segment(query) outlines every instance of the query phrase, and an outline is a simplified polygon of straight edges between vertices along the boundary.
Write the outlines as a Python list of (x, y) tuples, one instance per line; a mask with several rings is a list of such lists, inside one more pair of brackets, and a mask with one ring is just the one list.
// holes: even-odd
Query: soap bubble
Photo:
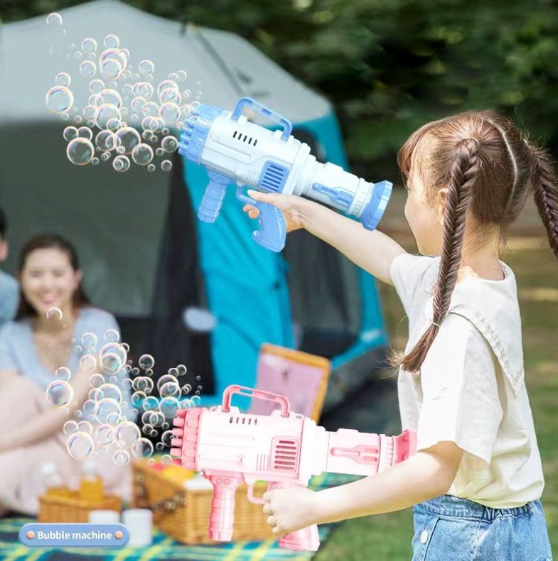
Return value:
[(178, 143), (177, 139), (173, 136), (167, 136), (161, 140), (161, 146), (165, 152), (173, 152), (177, 149), (178, 145)]
[(150, 411), (149, 422), (153, 427), (162, 427), (165, 421), (165, 417), (164, 416), (161, 412), (157, 411)]
[(142, 111), (145, 106), (146, 102), (145, 98), (138, 96), (133, 99), (131, 105), (132, 109), (137, 112), (142, 112)]
[(179, 70), (177, 73), (179, 83), (180, 82), (185, 81), (187, 77), (187, 75), (186, 71), (182, 70)]
[(110, 152), (106, 151), (108, 152), (104, 152), (101, 156), (101, 158), (103, 161), (107, 161), (109, 160), (111, 156)]
[(104, 377), (100, 374), (96, 373), (91, 376), (89, 382), (90, 386), (94, 389), (95, 389), (95, 394), (93, 394), (93, 397), (96, 397), (96, 389), (100, 387), (104, 384)]
[(80, 367), (87, 372), (90, 372), (94, 370), (97, 364), (96, 357), (90, 354), (88, 354), (81, 357), (80, 362)]
[(148, 396), (150, 397), (146, 397), (143, 401), (143, 407), (144, 411), (157, 411), (158, 409), (159, 404), (157, 398), (156, 398), (152, 396)]
[(55, 78), (55, 82), (56, 86), (69, 87), (71, 82), (71, 77), (68, 73), (64, 72), (59, 72)]
[(93, 429), (91, 424), (87, 421), (82, 421), (78, 423), (78, 431), (87, 434), (91, 434), (93, 433)]
[(117, 403), (121, 403), (123, 399), (121, 390), (114, 384), (103, 384), (98, 388), (95, 396), (97, 401), (104, 399), (110, 399), (117, 402)]
[(120, 43), (118, 36), (111, 34), (110, 34), (105, 37), (104, 42), (104, 46), (108, 48), (115, 48), (119, 47)]
[(72, 126), (69, 126), (64, 129), (63, 133), (63, 137), (66, 141), (70, 141), (72, 140), (78, 136), (78, 132), (77, 128)]
[(93, 136), (93, 134), (90, 128), (83, 126), (78, 129), (78, 136), (82, 138), (87, 138), (85, 139), (91, 140)]
[(116, 91), (112, 89), (103, 89), (99, 94), (102, 100), (102, 104), (106, 104), (115, 106), (120, 109), (122, 105), (122, 98), (120, 94)]
[(107, 124), (109, 120), (114, 118), (120, 121), (121, 117), (121, 114), (119, 110), (116, 106), (108, 104), (104, 104), (99, 106), (95, 115), (95, 120), (99, 128), (103, 129), (107, 129)]
[(176, 368), (179, 376), (185, 375), (187, 372), (187, 368), (185, 365), (181, 364), (179, 364)]
[(78, 431), (78, 426), (76, 422), (72, 420), (69, 420), (64, 424), (63, 431), (65, 435), (69, 436), (74, 433)]
[(148, 171), (150, 172), (154, 172), (156, 170), (156, 166), (153, 164), (149, 164), (147, 168)]
[(157, 87), (157, 93), (158, 97), (160, 97), (162, 92), (167, 89), (173, 89), (177, 90), (179, 89), (177, 84), (173, 81), (168, 79), (160, 82)]
[(145, 370), (146, 369), (153, 368), (153, 367), (155, 363), (154, 357), (148, 354), (143, 354), (145, 355), (141, 355), (138, 361), (139, 367)]
[(79, 137), (70, 141), (67, 148), (67, 157), (74, 165), (85, 165), (89, 163), (93, 157), (95, 152), (93, 145), (89, 139)]
[(154, 102), (147, 102), (144, 106), (143, 111), (142, 111), (144, 116), (148, 116), (153, 117), (157, 115), (158, 115), (158, 111), (159, 109), (158, 105)]
[(111, 131), (107, 130), (103, 130), (98, 133), (95, 140), (96, 146), (101, 150), (107, 152), (113, 150), (115, 146), (115, 142), (114, 135)]
[(95, 416), (97, 420), (101, 423), (106, 423), (113, 424), (116, 416), (120, 416), (121, 411), (119, 403), (112, 399), (106, 398), (98, 401), (95, 411)]
[(94, 120), (97, 109), (97, 107), (93, 105), (88, 105), (83, 109), (83, 114), (84, 118), (88, 120), (88, 124), (90, 120), (91, 121), (90, 126), (94, 127), (95, 126), (95, 122)]
[(139, 63), (138, 67), (139, 73), (145, 75), (152, 74), (154, 71), (155, 66), (153, 62), (150, 60), (143, 60)]
[(100, 64), (100, 73), (104, 78), (109, 80), (117, 78), (123, 70), (122, 65), (119, 61), (111, 58), (108, 58)]
[(161, 92), (160, 97), (160, 102), (164, 104), (170, 102), (176, 103), (178, 106), (181, 102), (181, 96), (179, 90), (174, 88), (167, 88)]
[[(152, 132), (157, 132), (162, 130), (164, 126), (164, 120), (158, 117), (152, 117), (150, 122), (149, 125)], [(156, 141), (157, 139), (156, 137), (152, 137), (153, 141)]]
[(74, 53), (74, 57), (77, 59), (81, 59), (83, 56), (83, 55), (81, 51), (77, 51)]
[(168, 454), (166, 454), (161, 457), (161, 461), (164, 465), (168, 465), (172, 464), (172, 457)]
[(47, 92), (46, 99), (46, 105), (51, 112), (59, 114), (64, 113), (70, 110), (74, 101), (74, 97), (71, 91), (67, 88), (63, 86), (55, 86)]
[(132, 452), (135, 458), (150, 458), (154, 452), (154, 448), (152, 443), (147, 439), (145, 438), (141, 438), (133, 445)]
[(91, 435), (81, 432), (76, 432), (69, 437), (67, 444), (67, 450), (71, 457), (78, 460), (84, 460), (92, 454), (94, 447), (94, 443)]
[(46, 20), (46, 24), (49, 26), (54, 27), (61, 27), (63, 23), (63, 19), (61, 15), (57, 13), (52, 13), (47, 16)]
[(105, 89), (105, 85), (103, 81), (99, 79), (95, 79), (90, 82), (89, 86), (89, 90), (91, 93), (98, 94)]
[(111, 425), (107, 424), (101, 424), (97, 429), (95, 435), (96, 440), (99, 445), (109, 445), (113, 443), (114, 439), (114, 429)]
[(196, 396), (192, 396), (191, 401), (193, 406), (196, 406), (200, 404), (201, 400), (202, 399), (198, 396), (200, 395), (194, 395)]
[(141, 434), (140, 430), (136, 424), (132, 422), (127, 421), (122, 423), (116, 428), (114, 433), (116, 442), (119, 447), (124, 448), (130, 448), (141, 438)]
[(167, 396), (162, 399), (160, 403), (160, 410), (162, 415), (166, 418), (174, 418), (179, 410), (179, 400), (175, 397)]
[(56, 380), (67, 381), (70, 379), (71, 375), (71, 371), (66, 367), (60, 367), (56, 370), (55, 375)]
[(172, 168), (172, 162), (169, 160), (163, 160), (161, 163), (161, 169), (164, 171), (170, 171)]
[(119, 172), (123, 172), (127, 171), (130, 167), (130, 163), (129, 159), (125, 156), (121, 155), (115, 157), (113, 161), (113, 167), (115, 170)]
[(164, 123), (168, 125), (172, 124), (176, 122), (180, 115), (180, 108), (176, 103), (168, 102), (163, 104), (159, 110), (158, 116), (163, 119)]
[(106, 123), (106, 129), (113, 132), (113, 133), (120, 129), (121, 127), (125, 126), (125, 123), (120, 120), (120, 118), (116, 117), (111, 117)]
[(153, 152), (152, 148), (148, 145), (144, 143), (141, 143), (133, 148), (131, 155), (134, 162), (139, 165), (148, 165), (152, 161), (153, 157)]
[(102, 371), (106, 374), (113, 374), (117, 372), (121, 368), (122, 364), (121, 358), (115, 353), (109, 353), (101, 354), (100, 364)]
[(133, 379), (132, 386), (134, 390), (147, 394), (151, 393), (154, 386), (154, 383), (152, 379), (145, 376), (140, 376)]
[(83, 53), (94, 53), (97, 49), (97, 43), (95, 39), (91, 38), (87, 38), (82, 41), (81, 45)]
[(74, 123), (79, 124), (82, 122), (82, 117), (78, 115), (78, 116), (75, 117), (74, 122)]
[(176, 82), (179, 80), (179, 77), (177, 73), (174, 72), (168, 75), (168, 79), (171, 81)]
[(63, 407), (69, 404), (73, 397), (74, 393), (72, 386), (68, 382), (61, 380), (55, 380), (48, 385), (46, 392), (47, 401), (52, 405), (56, 407)]
[(83, 76), (88, 78), (92, 76), (96, 73), (96, 65), (93, 61), (87, 60), (88, 61), (83, 61), (80, 65), (80, 74)]
[[(119, 130), (115, 135), (115, 144), (117, 148), (121, 147), (125, 148), (123, 153), (127, 154), (131, 154), (134, 148), (138, 146), (141, 142), (141, 137), (137, 130), (131, 127), (124, 127)], [(126, 171), (124, 170), (117, 170), (120, 171)]]
[(116, 450), (113, 455), (113, 460), (116, 465), (125, 465), (129, 463), (130, 461), (130, 455), (128, 451), (124, 450)]

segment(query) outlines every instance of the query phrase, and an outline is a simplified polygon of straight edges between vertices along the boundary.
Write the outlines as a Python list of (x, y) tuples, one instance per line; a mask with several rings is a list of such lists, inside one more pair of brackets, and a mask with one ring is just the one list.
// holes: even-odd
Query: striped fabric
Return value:
[[(297, 552), (280, 548), (277, 541), (272, 539), (261, 542), (233, 542), (216, 545), (184, 545), (155, 530), (152, 546), (148, 548), (96, 549), (74, 548), (29, 548), (21, 544), (18, 539), (18, 533), (21, 526), (34, 520), (30, 518), (10, 518), (0, 519), (0, 561), (182, 561), (237, 561), (282, 560), (297, 561), (310, 560), (315, 554), (311, 552)], [(323, 474), (311, 480), (311, 488), (317, 490), (349, 482), (358, 478), (337, 474)], [(320, 539), (323, 545), (334, 525), (328, 524), (319, 527)]]

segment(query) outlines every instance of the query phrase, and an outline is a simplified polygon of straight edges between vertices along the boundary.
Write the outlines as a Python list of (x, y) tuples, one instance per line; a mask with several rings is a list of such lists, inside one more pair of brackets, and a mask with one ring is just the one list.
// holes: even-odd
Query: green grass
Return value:
[[(522, 315), (524, 352), (527, 384), (545, 473), (546, 485), (542, 499), (546, 514), (553, 551), (558, 551), (558, 422), (557, 418), (558, 394), (558, 264), (544, 239), (537, 238), (518, 238), (510, 241), (510, 250), (502, 254), (502, 259), (514, 270), (517, 281)], [(379, 516), (351, 520), (341, 523), (315, 557), (316, 561), (407, 561), (411, 558), (412, 514), (410, 510)], [(407, 325), (402, 306), (393, 288), (382, 284), (380, 288), (386, 322), (393, 348), (401, 351), (407, 338)], [(408, 251), (415, 251), (412, 244), (406, 243)]]

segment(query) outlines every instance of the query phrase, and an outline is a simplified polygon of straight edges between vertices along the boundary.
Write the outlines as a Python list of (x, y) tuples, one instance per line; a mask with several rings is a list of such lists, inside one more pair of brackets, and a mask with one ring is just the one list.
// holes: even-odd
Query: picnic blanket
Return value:
[[(184, 545), (154, 529), (153, 542), (149, 548), (134, 548), (130, 547), (118, 548), (28, 548), (19, 541), (18, 534), (20, 527), (35, 520), (31, 518), (8, 517), (0, 520), (0, 560), (5, 561), (174, 561), (178, 560), (191, 561), (269, 561), (276, 560), (295, 561), (311, 560), (315, 552), (298, 552), (279, 548), (277, 540), (256, 541), (246, 542), (240, 541), (211, 545)], [(312, 489), (317, 490), (346, 483), (359, 477), (336, 474), (323, 474), (312, 479), (310, 483)], [(326, 524), (319, 527), (320, 540), (323, 545), (335, 524)]]

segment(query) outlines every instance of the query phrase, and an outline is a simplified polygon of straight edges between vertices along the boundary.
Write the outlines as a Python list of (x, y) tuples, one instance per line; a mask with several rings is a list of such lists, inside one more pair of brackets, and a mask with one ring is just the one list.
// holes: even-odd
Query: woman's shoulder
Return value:
[(80, 314), (80, 318), (85, 326), (98, 325), (110, 327), (117, 325), (114, 315), (103, 309), (92, 306), (88, 306), (81, 309)]

